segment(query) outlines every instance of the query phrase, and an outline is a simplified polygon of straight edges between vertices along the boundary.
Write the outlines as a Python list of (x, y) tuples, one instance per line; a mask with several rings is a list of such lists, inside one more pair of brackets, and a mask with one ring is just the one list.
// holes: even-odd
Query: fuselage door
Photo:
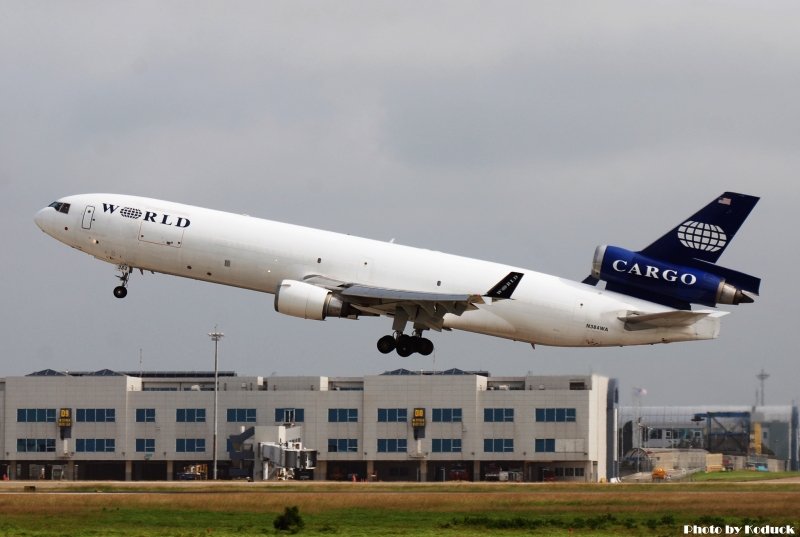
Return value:
[(95, 207), (93, 206), (87, 206), (85, 209), (82, 221), (82, 228), (87, 230), (91, 229)]

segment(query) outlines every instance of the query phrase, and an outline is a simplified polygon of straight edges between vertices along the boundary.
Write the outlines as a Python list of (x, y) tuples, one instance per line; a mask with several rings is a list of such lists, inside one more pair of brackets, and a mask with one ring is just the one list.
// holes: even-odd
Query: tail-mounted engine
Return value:
[(351, 307), (349, 303), (343, 302), (327, 289), (304, 282), (292, 280), (282, 280), (275, 294), (274, 308), (280, 313), (306, 319), (323, 320), (327, 317), (343, 317), (356, 318), (359, 312)]
[(602, 245), (597, 247), (593, 261), (592, 276), (607, 282), (606, 289), (671, 305), (692, 303), (705, 305), (750, 303), (758, 292), (760, 279), (709, 263), (698, 261), (696, 266), (678, 265), (645, 256), (619, 247)]

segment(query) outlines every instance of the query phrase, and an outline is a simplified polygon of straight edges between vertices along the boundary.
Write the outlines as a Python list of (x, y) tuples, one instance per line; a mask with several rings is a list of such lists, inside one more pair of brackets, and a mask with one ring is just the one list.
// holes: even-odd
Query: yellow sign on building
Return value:
[(412, 427), (425, 427), (426, 425), (425, 408), (415, 408), (412, 419)]
[(72, 419), (71, 408), (61, 408), (60, 411), (58, 421), (57, 423), (59, 427), (72, 427)]

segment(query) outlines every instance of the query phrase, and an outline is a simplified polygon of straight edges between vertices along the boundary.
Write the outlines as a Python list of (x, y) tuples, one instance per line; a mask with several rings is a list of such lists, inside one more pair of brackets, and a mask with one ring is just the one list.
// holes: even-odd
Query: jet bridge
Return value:
[(230, 449), (229, 453), (232, 464), (231, 477), (246, 477), (255, 481), (263, 481), (275, 479), (302, 479), (310, 476), (310, 471), (316, 467), (317, 451), (303, 446), (302, 437), (302, 426), (286, 425), (277, 426), (258, 426), (247, 429), (238, 435), (232, 435), (229, 439)]

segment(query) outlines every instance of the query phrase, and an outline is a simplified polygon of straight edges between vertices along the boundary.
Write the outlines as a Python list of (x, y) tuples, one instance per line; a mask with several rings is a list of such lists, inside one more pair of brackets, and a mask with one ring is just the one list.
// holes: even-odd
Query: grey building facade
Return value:
[[(313, 479), (362, 479), (424, 481), (492, 479), (530, 481), (546, 480), (596, 482), (610, 478), (615, 470), (616, 436), (616, 383), (601, 375), (492, 377), (487, 372), (415, 372), (400, 370), (384, 374), (360, 377), (262, 377), (223, 372), (219, 375), (216, 455), (221, 479), (231, 475), (231, 438), (252, 427), (292, 423), (302, 425), (304, 446), (318, 450)], [(168, 480), (211, 465), (213, 457), (214, 379), (211, 372), (65, 373), (48, 370), (21, 377), (0, 378), (0, 472), (12, 479), (60, 479)]]

